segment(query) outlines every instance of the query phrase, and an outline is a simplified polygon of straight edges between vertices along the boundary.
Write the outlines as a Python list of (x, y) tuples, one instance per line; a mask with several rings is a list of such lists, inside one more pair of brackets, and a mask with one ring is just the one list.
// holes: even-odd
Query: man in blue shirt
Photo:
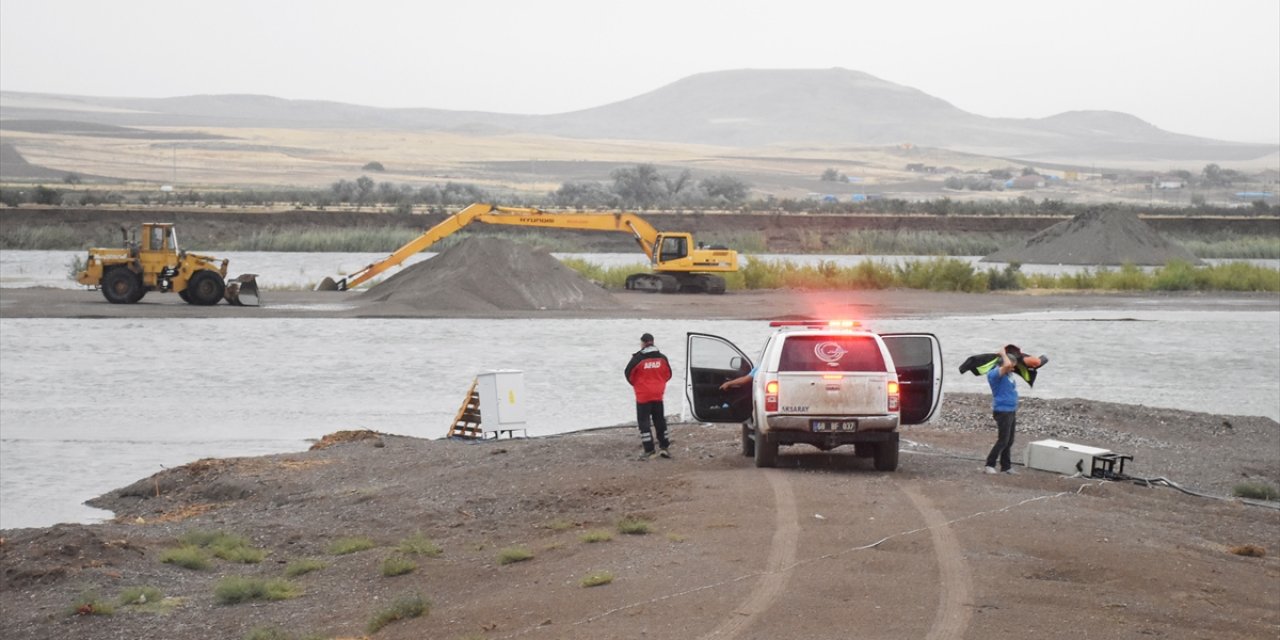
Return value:
[[(995, 474), (999, 472), (1012, 474), (1011, 449), (1013, 444), (1018, 400), (1014, 371), (1021, 353), (1017, 346), (1009, 344), (999, 350), (1001, 361), (998, 367), (992, 367), (987, 373), (987, 378), (993, 394), (993, 415), (998, 431), (998, 439), (986, 459), (985, 474)], [(995, 468), (998, 461), (1000, 466), (999, 471)]]

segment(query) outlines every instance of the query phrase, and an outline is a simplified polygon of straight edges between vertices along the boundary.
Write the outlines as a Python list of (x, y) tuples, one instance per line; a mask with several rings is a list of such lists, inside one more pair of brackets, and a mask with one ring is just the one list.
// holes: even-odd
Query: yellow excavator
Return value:
[(532, 208), (499, 207), (487, 204), (472, 204), (432, 227), (385, 258), (344, 277), (326, 278), (317, 285), (316, 290), (344, 290), (353, 289), (473, 222), (498, 225), (619, 232), (631, 234), (651, 262), (652, 272), (630, 274), (626, 280), (626, 289), (665, 293), (725, 293), (725, 278), (714, 274), (739, 271), (737, 252), (723, 247), (695, 245), (692, 234), (680, 232), (660, 232), (637, 214), (624, 212), (550, 212)]

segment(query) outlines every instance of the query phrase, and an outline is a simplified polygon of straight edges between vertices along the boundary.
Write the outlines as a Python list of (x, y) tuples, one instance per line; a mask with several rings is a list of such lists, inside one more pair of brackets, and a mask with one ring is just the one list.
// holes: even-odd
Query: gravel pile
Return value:
[(1030, 237), (1023, 244), (1004, 248), (984, 257), (983, 261), (1004, 263), (1088, 265), (1118, 265), (1129, 263), (1140, 265), (1163, 265), (1172, 260), (1180, 260), (1200, 265), (1199, 260), (1183, 247), (1165, 239), (1133, 213), (1094, 209), (1052, 226)]
[(462, 241), (435, 257), (407, 268), (360, 295), (366, 301), (394, 303), (421, 309), (478, 313), (514, 310), (582, 310), (615, 309), (622, 306), (611, 294), (566, 267), (548, 253), (523, 244), (492, 237), (472, 237)]

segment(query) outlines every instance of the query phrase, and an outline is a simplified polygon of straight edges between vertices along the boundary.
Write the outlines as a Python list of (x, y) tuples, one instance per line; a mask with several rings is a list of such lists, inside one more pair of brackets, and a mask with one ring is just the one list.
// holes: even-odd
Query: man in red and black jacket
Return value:
[[(654, 337), (646, 332), (641, 337), (642, 349), (633, 354), (625, 369), (625, 377), (634, 389), (636, 398), (637, 418), (643, 449), (641, 460), (649, 460), (656, 455), (670, 459), (669, 446), (663, 401), (667, 381), (673, 376), (667, 357), (654, 346)], [(656, 454), (650, 427), (651, 422), (657, 438), (659, 450)]]

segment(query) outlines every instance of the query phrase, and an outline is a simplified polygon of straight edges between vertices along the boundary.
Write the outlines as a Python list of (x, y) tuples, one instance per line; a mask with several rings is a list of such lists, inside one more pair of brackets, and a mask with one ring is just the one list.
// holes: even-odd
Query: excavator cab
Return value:
[(659, 237), (658, 248), (654, 255), (653, 264), (658, 265), (671, 261), (682, 259), (688, 257), (689, 236), (685, 234), (664, 234)]

